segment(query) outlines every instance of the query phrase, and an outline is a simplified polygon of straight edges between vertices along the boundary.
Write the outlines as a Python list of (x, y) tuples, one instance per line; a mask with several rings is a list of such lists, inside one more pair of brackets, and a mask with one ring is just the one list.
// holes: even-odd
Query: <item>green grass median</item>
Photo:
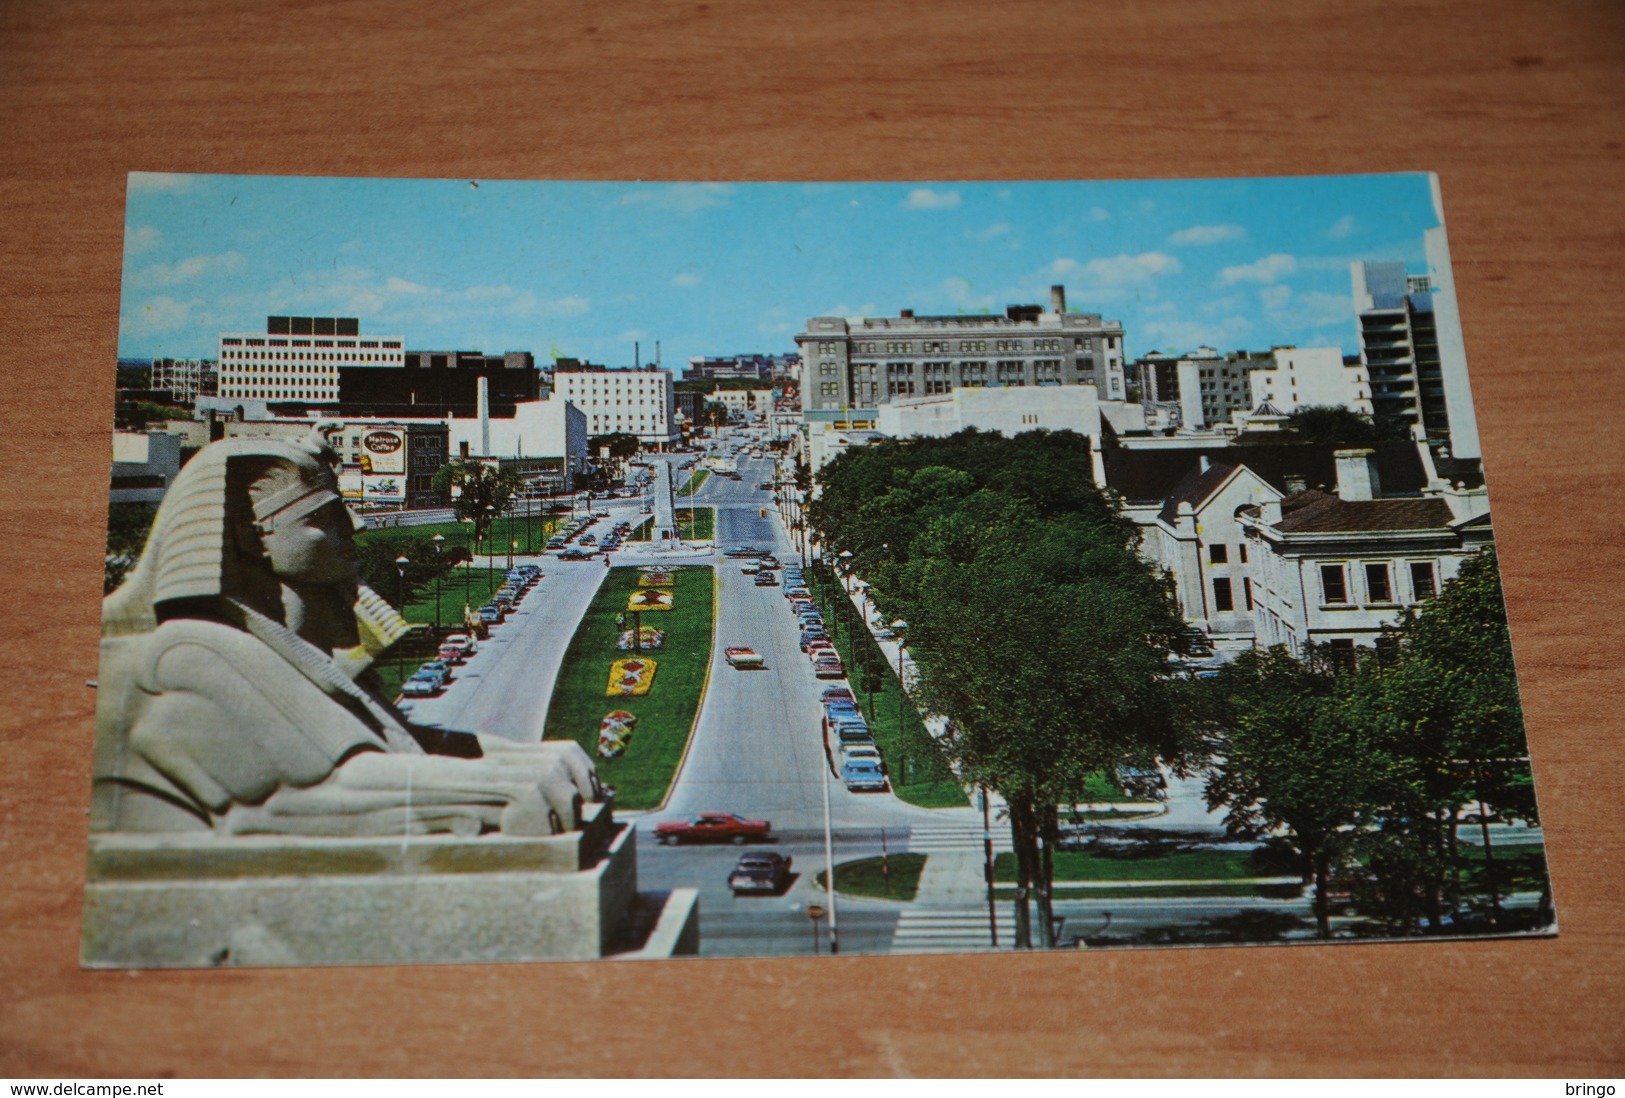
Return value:
[[(917, 853), (898, 853), (884, 859), (877, 857), (838, 863), (835, 871), (836, 891), (843, 895), (909, 901), (917, 897), (919, 879), (928, 855)], [(819, 889), (827, 888), (827, 874), (821, 870), (815, 878)]]
[(902, 801), (923, 807), (962, 807), (969, 803), (942, 750), (926, 728), (917, 707), (905, 694), (894, 670), (829, 569), (816, 566), (808, 572), (816, 586), (812, 588), (847, 673), (847, 677), (873, 733), (878, 748), (886, 762), (894, 794)]
[[(664, 646), (641, 654), (657, 664), (650, 693), (640, 697), (606, 695), (612, 662), (635, 655), (615, 646), (623, 627), (616, 624), (617, 615), (625, 615), (624, 629), (631, 629), (633, 618), (626, 610), (629, 597), (638, 590), (639, 567), (612, 568), (577, 629), (566, 652), (549, 708), (545, 733), (546, 738), (576, 740), (595, 758), (601, 779), (617, 791), (616, 804), (623, 809), (645, 809), (659, 805), (684, 754), (705, 687), (710, 662), (714, 615), (713, 572), (708, 566), (671, 568), (673, 597), (673, 610), (642, 613), (642, 624), (665, 632)], [(624, 709), (638, 718), (624, 755), (611, 759), (598, 758), (599, 727), (606, 713)]]
[[(708, 507), (692, 508), (677, 509), (676, 524), (680, 537), (687, 541), (709, 541), (714, 538), (715, 520), (714, 510)], [(629, 536), (628, 541), (647, 542), (651, 539), (653, 519), (649, 518), (640, 523)]]
[[(1159, 854), (1133, 852), (1118, 856), (1104, 856), (1085, 852), (1061, 850), (1052, 855), (1055, 882), (1176, 881), (1228, 881), (1232, 879), (1279, 875), (1256, 866), (1250, 851), (1198, 850)], [(1016, 860), (1012, 852), (998, 854), (995, 860), (995, 879), (1001, 883), (1014, 883), (1016, 875)]]
[(692, 496), (702, 487), (709, 478), (711, 474), (710, 470), (702, 469), (694, 473), (675, 494), (679, 496)]

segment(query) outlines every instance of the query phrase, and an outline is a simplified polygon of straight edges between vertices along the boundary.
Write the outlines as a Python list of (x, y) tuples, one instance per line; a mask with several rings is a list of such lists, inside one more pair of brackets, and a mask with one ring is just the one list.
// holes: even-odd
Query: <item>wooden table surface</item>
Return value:
[[(1622, 552), (1619, 423), (1625, 414), (1621, 191), (1625, 8), (1616, 2), (1152, 0), (1140, 3), (394, 3), (13, 0), (0, 7), (0, 257), (0, 362), (9, 407), (0, 436), (0, 576), (11, 621), (0, 644), (9, 700), (1, 721), (0, 1076), (795, 1074), (1527, 1074), (1580, 1078), (1625, 1074), (1621, 875)], [(207, 972), (83, 973), (77, 963), (101, 568), (126, 171), (130, 170), (448, 177), (823, 180), (1173, 177), (1437, 170), (1442, 185), (1561, 924), (1555, 940), (962, 957)]]

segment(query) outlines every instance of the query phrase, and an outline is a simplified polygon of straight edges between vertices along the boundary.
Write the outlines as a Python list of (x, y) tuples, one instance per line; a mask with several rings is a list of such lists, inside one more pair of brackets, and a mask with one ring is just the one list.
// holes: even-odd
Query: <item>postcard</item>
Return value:
[(83, 953), (91, 967), (206, 967), (1051, 950), (1550, 935), (1556, 925), (1437, 179), (1426, 174), (1187, 181), (763, 184), (289, 178), (133, 173), (129, 179)]

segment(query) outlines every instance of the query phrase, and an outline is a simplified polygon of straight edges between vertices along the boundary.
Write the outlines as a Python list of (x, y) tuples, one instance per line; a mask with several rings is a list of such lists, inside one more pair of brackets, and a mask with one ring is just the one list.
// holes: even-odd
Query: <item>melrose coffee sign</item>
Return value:
[(360, 460), (364, 474), (401, 474), (405, 472), (405, 432), (397, 429), (380, 429), (368, 431), (362, 438)]

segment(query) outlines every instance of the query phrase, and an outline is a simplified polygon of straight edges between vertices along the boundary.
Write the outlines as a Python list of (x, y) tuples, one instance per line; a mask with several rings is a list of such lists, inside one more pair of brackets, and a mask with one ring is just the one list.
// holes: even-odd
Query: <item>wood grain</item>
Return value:
[[(1622, 669), (1620, 369), (1625, 10), (1615, 3), (1418, 0), (1279, 5), (1250, 0), (1158, 0), (1142, 3), (533, 4), (93, 2), (15, 0), (0, 7), (0, 327), (9, 414), (0, 438), (6, 703), (0, 800), (0, 1075), (462, 1075), (993, 1074), (1616, 1075), (1625, 1071), (1620, 728)], [(537, 178), (760, 179), (1129, 178), (1420, 170), (1440, 172), (1562, 928), (1550, 941), (1159, 951), (1118, 954), (123, 974), (81, 972), (77, 962), (100, 570), (118, 305), (124, 176), (127, 170)], [(773, 1061), (739, 1060), (750, 1035), (770, 1039)]]

